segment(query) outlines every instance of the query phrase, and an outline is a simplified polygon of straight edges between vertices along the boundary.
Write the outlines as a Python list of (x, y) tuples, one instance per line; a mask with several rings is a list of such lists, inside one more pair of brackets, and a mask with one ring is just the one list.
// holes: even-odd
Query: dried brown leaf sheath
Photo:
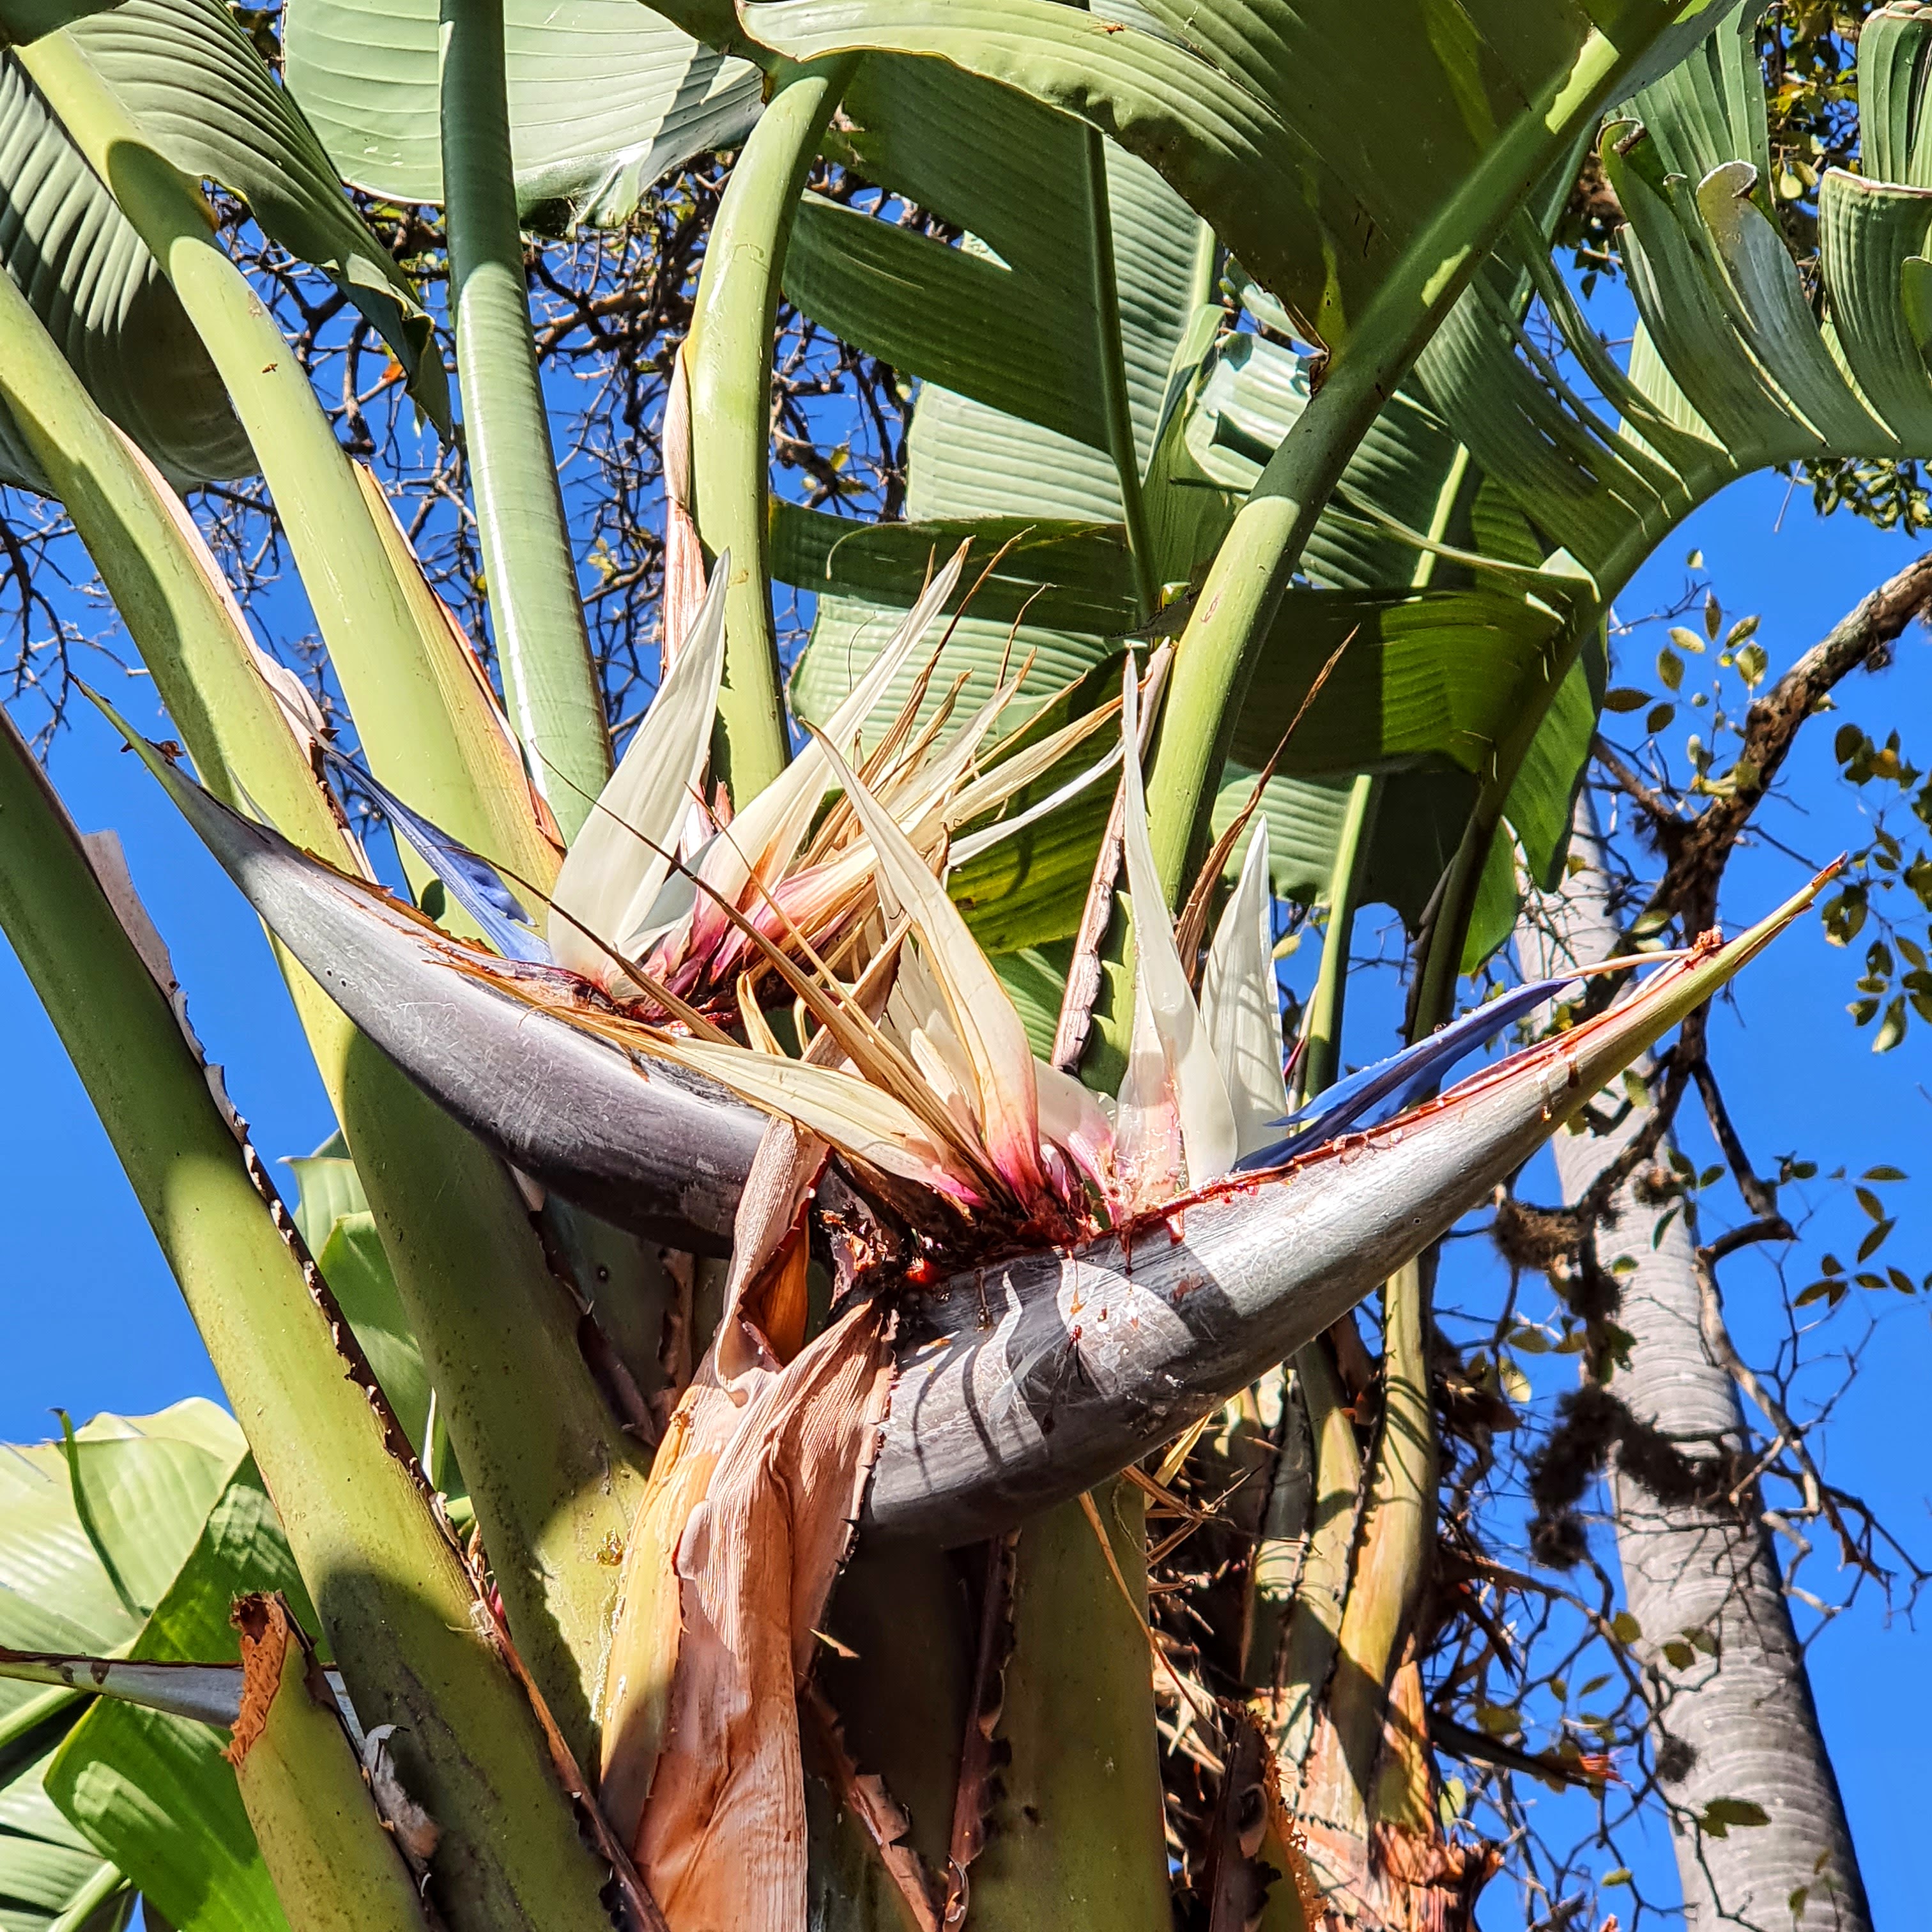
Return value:
[[(688, 1392), (694, 1443), (736, 1421), (676, 1544), (675, 1668), (670, 1677), (662, 1743), (635, 1840), (636, 1861), (674, 1932), (795, 1932), (806, 1910), (805, 1813), (796, 1698), (812, 1658), (812, 1631), (846, 1550), (887, 1391), (890, 1360), (884, 1311), (868, 1304), (847, 1315), (782, 1370), (752, 1370), (728, 1389), (704, 1382)], [(672, 1608), (659, 1597), (653, 1606), (660, 1619)]]

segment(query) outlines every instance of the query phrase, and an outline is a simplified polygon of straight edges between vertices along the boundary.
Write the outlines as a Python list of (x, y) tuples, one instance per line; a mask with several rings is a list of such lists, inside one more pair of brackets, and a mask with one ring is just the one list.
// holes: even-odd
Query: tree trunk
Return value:
[[(1610, 1478), (1618, 1555), (1628, 1607), (1642, 1628), (1638, 1645), (1655, 1688), (1652, 1728), (1664, 1792), (1677, 1810), (1672, 1826), (1688, 1926), (1702, 1932), (1723, 1925), (1787, 1932), (1798, 1911), (1804, 1926), (1868, 1932), (1871, 1922), (1856, 1856), (1756, 1487), (1738, 1507), (1660, 1503), (1612, 1461)], [(1680, 1214), (1652, 1244), (1660, 1206), (1644, 1204), (1627, 1182), (1598, 1239), (1605, 1266), (1626, 1255), (1636, 1266), (1622, 1276), (1619, 1324), (1634, 1337), (1628, 1366), (1611, 1385), (1631, 1413), (1696, 1460), (1748, 1451), (1750, 1432), (1732, 1378), (1704, 1346), (1693, 1242)], [(1519, 926), (1516, 945), (1524, 972), (1546, 976), (1612, 956), (1621, 931), (1587, 794), (1579, 802), (1573, 853), (1584, 866)], [(1562, 1133), (1552, 1143), (1565, 1203), (1573, 1204), (1643, 1124), (1640, 1108), (1610, 1134)], [(1718, 1798), (1746, 1800), (1762, 1808), (1770, 1823), (1714, 1836), (1693, 1821)], [(1717, 1652), (1680, 1671), (1663, 1657), (1662, 1643), (1690, 1630), (1715, 1637)]]

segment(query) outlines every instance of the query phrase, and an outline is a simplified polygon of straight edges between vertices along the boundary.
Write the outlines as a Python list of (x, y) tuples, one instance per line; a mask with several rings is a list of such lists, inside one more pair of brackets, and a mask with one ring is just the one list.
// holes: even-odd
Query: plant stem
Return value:
[(396, 778), (410, 804), (474, 850), (506, 858), (494, 819), (455, 737), (415, 618), (356, 479), (296, 355), (248, 280), (223, 251), (201, 191), (159, 153), (67, 34), (60, 32), (17, 50), (17, 56), (169, 278), (221, 375), (280, 514), (312, 609), (373, 769)]
[(260, 1730), (236, 1749), (236, 1784), (254, 1837), (292, 1932), (430, 1932), (433, 1924), (394, 1834), (386, 1827), (340, 1715), (330, 1701), (317, 1700), (308, 1687), (317, 1660), (294, 1631), (284, 1604), (257, 1596), (239, 1599), (235, 1610), (268, 1645), (284, 1641), (280, 1671)]
[(597, 1732), (592, 1715), (614, 1609), (620, 1572), (612, 1558), (628, 1534), (645, 1484), (646, 1453), (622, 1432), (592, 1378), (577, 1341), (578, 1312), (549, 1270), (524, 1204), (502, 1166), (345, 1022), (335, 1082), (341, 1122), (475, 1508), (518, 1647), (580, 1762), (594, 1760)]
[(1233, 724), (1263, 639), (1317, 518), (1386, 396), (1362, 359), (1342, 356), (1310, 401), (1235, 518), (1213, 562), (1177, 652), (1146, 791), (1154, 854), (1170, 903), (1176, 903), (1196, 848), (1201, 846)]
[(1375, 1819), (1371, 1784), (1382, 1743), (1388, 1691), (1427, 1581), (1434, 1538), (1438, 1448), (1428, 1370), (1426, 1262), (1411, 1262), (1390, 1278), (1384, 1293), (1384, 1412), (1372, 1460), (1371, 1490), (1338, 1638), (1341, 1664), (1334, 1673), (1328, 1711), (1352, 1786), (1346, 1802), (1359, 1804)]
[(1085, 154), (1093, 298), (1109, 450), (1117, 474), (1141, 622), (1148, 620), (1158, 606), (1159, 590), (1128, 394), (1121, 332), (1105, 136), (1090, 124), (1085, 129)]
[(726, 779), (737, 810), (778, 775), (790, 758), (769, 585), (768, 530), (773, 340), (784, 256), (802, 184), (856, 58), (843, 56), (788, 72), (746, 143), (734, 168), (706, 246), (688, 346), (697, 516), (704, 544), (714, 556), (730, 550), (732, 578), (727, 594), (727, 651), (712, 769)]
[[(436, 1384), (526, 1661), (577, 1749), (589, 1744), (590, 1702), (615, 1594), (616, 1570), (600, 1556), (608, 1539), (626, 1533), (640, 1456), (607, 1410), (577, 1348), (574, 1314), (548, 1269), (520, 1200), (500, 1164), (366, 1044), (334, 1001), (284, 954), (280, 959), (330, 1099), (350, 1138), (404, 1304)], [(0, 277), (0, 394), (73, 518), (207, 785), (231, 804), (251, 800), (296, 841), (351, 872), (358, 863), (298, 742), (283, 721), (209, 560), (195, 550), (185, 513), (101, 416), (10, 280)]]
[(204, 1067), (100, 886), (76, 832), (10, 719), (0, 723), (0, 920), (73, 1060), (158, 1240), (245, 1432), (365, 1726), (393, 1721), (404, 1780), (446, 1829), (434, 1874), (441, 1901), (454, 1922), (478, 1932), (582, 1927), (597, 1922), (601, 1873), (580, 1844), (524, 1694), (472, 1633), (472, 1592), (454, 1550), (434, 1520), (406, 1446), (389, 1440), (371, 1375), (298, 1240), (272, 1217), (272, 1186), (216, 1105)]
[(1126, 1601), (1081, 1503), (1072, 1501), (1034, 1518), (1021, 1532), (1016, 1555), (1012, 1654), (1006, 1669), (999, 1732), (1011, 1754), (999, 1778), (992, 1834), (971, 1873), (971, 1922), (985, 1932), (1046, 1932), (1046, 1928), (1078, 1925), (1132, 1932), (1165, 1932), (1172, 1923), (1145, 1612), (1144, 1502), (1138, 1490), (1124, 1481), (1101, 1484), (1092, 1494), (1122, 1580), (1137, 1600)]
[(1362, 773), (1353, 782), (1330, 874), (1330, 909), (1316, 986), (1307, 1010), (1300, 1090), (1306, 1097), (1317, 1095), (1333, 1083), (1338, 1072), (1352, 926), (1362, 892), (1382, 793), (1382, 779), (1374, 773)]
[(1319, 1339), (1298, 1351), (1293, 1360), (1297, 1385), (1306, 1417), (1313, 1469), (1312, 1514), (1305, 1528), (1306, 1550), (1293, 1550), (1291, 1539), (1271, 1537), (1258, 1549), (1256, 1562), (1294, 1563), (1294, 1595), (1277, 1627), (1266, 1630), (1258, 1614), (1250, 1679), (1257, 1688), (1276, 1690), (1277, 1715), (1273, 1743), (1284, 1765), (1299, 1772), (1312, 1738), (1318, 1701), (1330, 1679), (1347, 1593), (1361, 1476), (1361, 1460), (1352, 1422), (1326, 1341)]
[(568, 838), (580, 828), (612, 768), (600, 686), (587, 635), (532, 334), (510, 146), (502, 0), (442, 0), (440, 7), (440, 127), (452, 314), (470, 476), (508, 708), (536, 783)]

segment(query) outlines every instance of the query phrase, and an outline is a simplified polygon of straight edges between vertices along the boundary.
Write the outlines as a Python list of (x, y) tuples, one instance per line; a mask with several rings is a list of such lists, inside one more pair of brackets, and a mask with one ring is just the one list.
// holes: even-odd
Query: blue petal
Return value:
[(1276, 1166), (1352, 1129), (1366, 1127), (1394, 1117), (1437, 1088), (1452, 1067), (1494, 1040), (1508, 1025), (1574, 984), (1574, 976), (1529, 982), (1472, 1010), (1421, 1042), (1334, 1084), (1276, 1124), (1301, 1130), (1239, 1161), (1238, 1172)]
[(394, 830), (434, 874), (503, 958), (526, 963), (553, 964), (550, 949), (533, 928), (528, 914), (494, 866), (407, 806), (367, 772), (331, 746), (322, 746), (325, 759), (341, 782), (366, 794), (380, 808)]

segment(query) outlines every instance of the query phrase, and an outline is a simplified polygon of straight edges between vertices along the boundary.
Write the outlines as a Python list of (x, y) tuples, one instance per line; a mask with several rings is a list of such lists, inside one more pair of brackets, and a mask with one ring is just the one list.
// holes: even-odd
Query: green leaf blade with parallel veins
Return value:
[(412, 395), (441, 431), (449, 428), (446, 380), (431, 324), (408, 280), (348, 201), (335, 169), (297, 106), (219, 0), (122, 0), (122, 4), (78, 22), (68, 31), (73, 46), (169, 160), (193, 180), (212, 179), (243, 198), (266, 232), (297, 256), (322, 268), (382, 337), (404, 368)]
[[(254, 460), (213, 365), (152, 255), (52, 117), (16, 60), (0, 55), (0, 257), (104, 412), (129, 434), (177, 488), (253, 474)], [(38, 490), (48, 483), (21, 433), (0, 412), (0, 476)]]
[[(275, 1932), (286, 1924), (223, 1750), (224, 1734), (202, 1724), (104, 1697), (93, 1701), (49, 1767), (48, 1791), (63, 1811), (152, 1900), (178, 1932)], [(279, 1590), (288, 1595), (304, 1627), (314, 1630), (317, 1621), (253, 1462), (244, 1460), (213, 1506), (194, 1547), (128, 1652), (143, 1661), (238, 1663), (240, 1652), (229, 1613), (236, 1597), (254, 1590)]]
[[(755, 68), (713, 52), (634, 0), (510, 0), (505, 9), (506, 64), (518, 206), (526, 222), (547, 230), (621, 224), (652, 183), (694, 154), (741, 140), (759, 111), (760, 77)], [(344, 179), (368, 191), (403, 202), (441, 202), (436, 0), (296, 0), (285, 13), (287, 84)]]
[[(138, 1639), (143, 1623), (128, 1610), (96, 1544), (104, 1544), (121, 1570), (161, 1593), (191, 1560), (208, 1516), (244, 1452), (235, 1425), (211, 1403), (195, 1400), (146, 1418), (100, 1415), (75, 1431), (75, 1464), (56, 1442), (0, 1450), (0, 1642), (11, 1648), (96, 1654), (123, 1650)], [(134, 1897), (122, 1868), (58, 1809), (46, 1784), (58, 1748), (86, 1720), (87, 1702), (72, 1690), (0, 1682), (0, 1921), (12, 1932), (38, 1932), (76, 1907), (74, 1924), (98, 1932), (123, 1922)], [(90, 1538), (75, 1504), (75, 1466), (88, 1489), (95, 1536)], [(134, 1466), (146, 1456), (160, 1466), (145, 1473)]]

